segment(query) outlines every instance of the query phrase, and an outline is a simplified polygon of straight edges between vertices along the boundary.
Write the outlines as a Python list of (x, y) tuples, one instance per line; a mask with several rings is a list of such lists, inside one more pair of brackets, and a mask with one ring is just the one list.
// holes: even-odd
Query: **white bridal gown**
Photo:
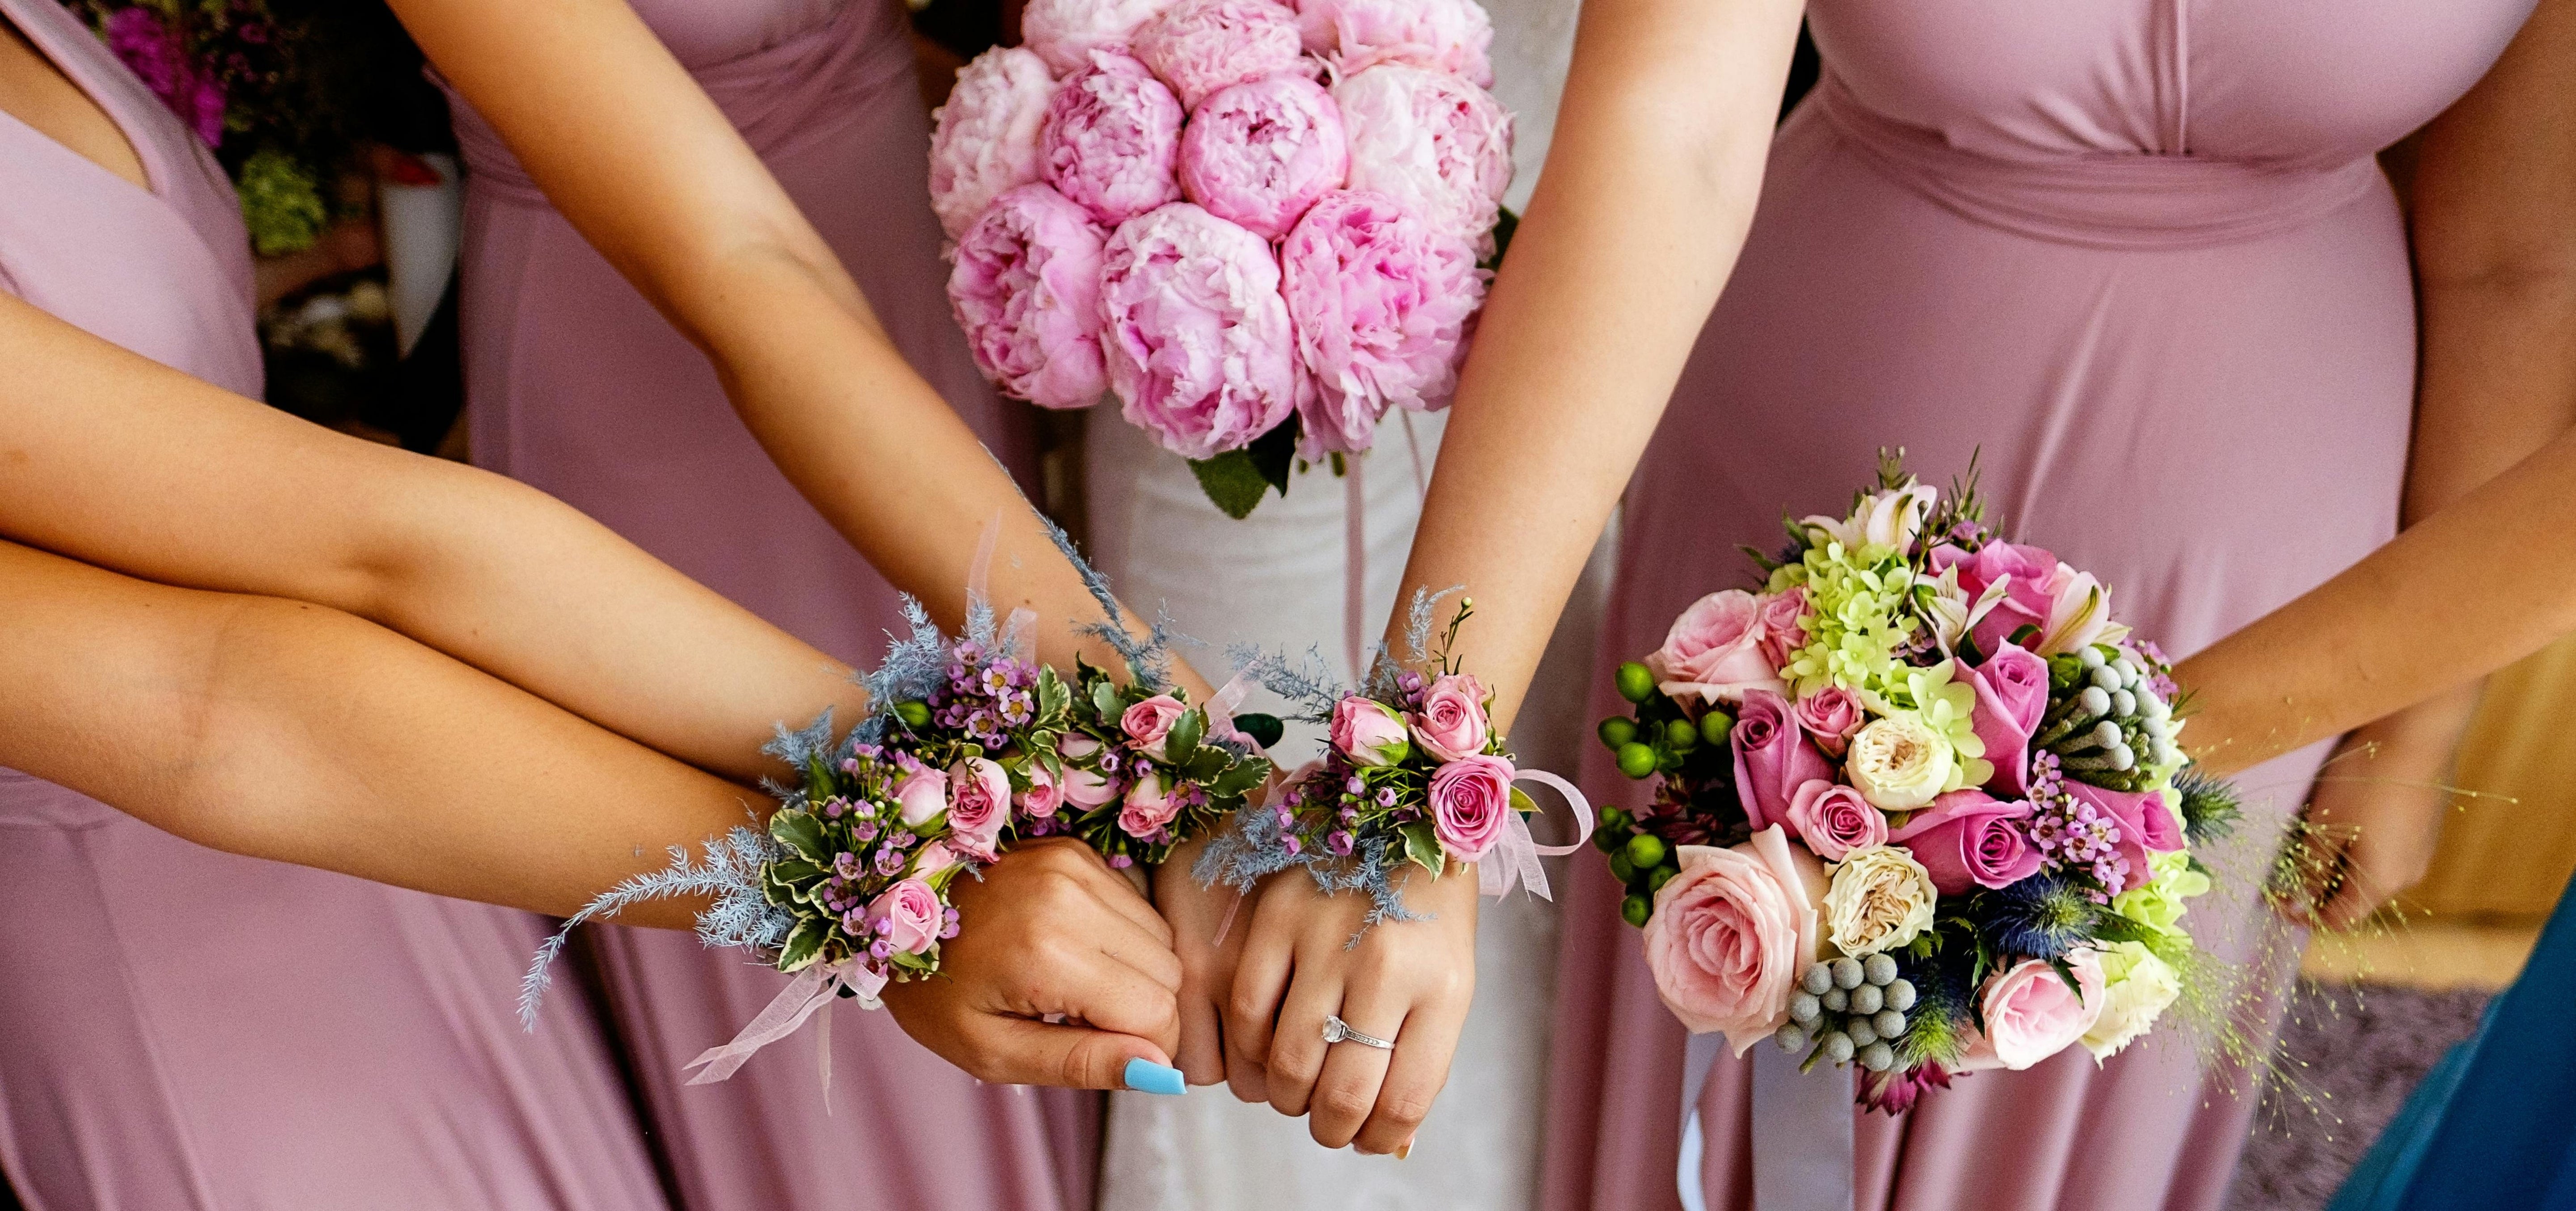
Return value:
[[(1112, 1093), (1101, 1179), (1102, 1211), (1365, 1211), (1377, 1208), (1528, 1208), (1537, 1176), (1555, 952), (1555, 908), (1515, 890), (1504, 902), (1484, 901), (1479, 925), (1476, 998), (1447, 1085), (1406, 1161), (1325, 1150), (1311, 1142), (1305, 1121), (1236, 1101), (1223, 1086), (1194, 1089), (1184, 1098)], [(1298, 653), (1316, 646), (1345, 678), (1346, 483), (1319, 466), (1296, 476), (1286, 496), (1271, 495), (1243, 522), (1227, 518), (1206, 501), (1186, 464), (1120, 418), (1114, 401), (1091, 410), (1086, 429), (1087, 524), (1093, 555), (1125, 600), (1145, 611), (1161, 601), (1181, 631), (1210, 645), (1184, 653), (1206, 676), (1221, 683), (1229, 673), (1224, 649), (1242, 641)], [(1487, 0), (1498, 31), (1493, 53), (1499, 99), (1517, 115), (1515, 206), (1525, 202), (1543, 155), (1570, 47), (1576, 0)], [(1446, 415), (1389, 415), (1364, 466), (1367, 642), (1374, 643), (1391, 612), (1421, 504), (1414, 456), (1427, 474)], [(1569, 609), (1511, 738), (1525, 764), (1569, 773), (1586, 724), (1580, 715), (1606, 566), (1597, 557)], [(1278, 756), (1291, 765), (1315, 754), (1321, 741), (1313, 729), (1292, 729)], [(1542, 826), (1542, 840), (1560, 836), (1561, 822)], [(1244, 709), (1277, 709), (1260, 694)]]

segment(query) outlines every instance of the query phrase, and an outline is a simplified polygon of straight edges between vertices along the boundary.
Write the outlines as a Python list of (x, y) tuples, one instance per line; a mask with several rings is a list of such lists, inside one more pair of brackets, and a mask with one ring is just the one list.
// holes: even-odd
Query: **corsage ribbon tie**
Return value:
[[(687, 1082), (690, 1086), (726, 1081), (756, 1051), (797, 1031), (808, 1018), (825, 1011), (843, 986), (852, 989), (867, 1008), (875, 1009), (886, 978), (853, 961), (834, 964), (817, 964), (804, 969), (730, 1042), (708, 1050), (682, 1066), (682, 1071), (701, 1068)], [(828, 1082), (828, 1051), (822, 1072)]]
[(1552, 900), (1551, 889), (1538, 858), (1563, 856), (1581, 851), (1593, 828), (1594, 815), (1584, 794), (1571, 782), (1544, 770), (1522, 769), (1517, 771), (1513, 781), (1531, 780), (1554, 789), (1565, 798), (1577, 823), (1577, 835), (1570, 845), (1537, 845), (1522, 812), (1511, 811), (1493, 851), (1478, 863), (1479, 895), (1498, 898), (1508, 893), (1516, 880), (1539, 898)]

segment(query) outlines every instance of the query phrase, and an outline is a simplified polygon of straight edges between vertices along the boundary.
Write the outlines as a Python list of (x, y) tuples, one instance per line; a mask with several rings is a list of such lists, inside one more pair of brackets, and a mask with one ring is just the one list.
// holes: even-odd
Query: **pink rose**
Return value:
[(2030, 844), (2021, 823), (2034, 813), (2029, 803), (2000, 801), (1979, 790), (1965, 789), (1940, 795), (1887, 839), (1906, 847), (1930, 875), (1937, 891), (1944, 897), (1967, 894), (1974, 886), (2000, 889), (2037, 873), (2043, 860), (2038, 850)]
[(996, 857), (1000, 833), (1009, 816), (1010, 792), (1008, 775), (998, 763), (978, 756), (952, 765), (947, 774), (952, 791), (948, 819), (953, 847), (986, 862)]
[(1100, 751), (1102, 746), (1099, 741), (1078, 732), (1067, 732), (1058, 739), (1056, 746), (1059, 755), (1069, 759), (1081, 759), (1090, 757)]
[(1699, 599), (1674, 620), (1663, 646), (1644, 661), (1666, 694), (1686, 701), (1694, 696), (1704, 703), (1735, 702), (1756, 688), (1780, 696), (1787, 692), (1778, 670), (1760, 649), (1764, 634), (1758, 601), (1742, 590), (1725, 590)]
[(2081, 949), (2067, 958), (2082, 992), (2068, 988), (2060, 974), (2046, 960), (2026, 960), (1991, 977), (1980, 994), (1985, 1027), (1966, 1052), (1958, 1072), (1997, 1068), (2024, 1070), (2072, 1045), (2093, 1027), (2104, 1006), (2104, 978), (2095, 952)]
[(918, 877), (904, 879), (888, 889), (867, 906), (867, 916), (884, 923), (884, 937), (895, 951), (917, 954), (925, 952), (935, 944), (944, 921), (944, 909), (937, 894), (926, 881)]
[(1789, 832), (1825, 863), (1839, 862), (1853, 851), (1888, 842), (1887, 818), (1851, 787), (1816, 778), (1798, 786), (1783, 816)]
[(1140, 774), (1125, 796), (1118, 820), (1119, 827), (1130, 836), (1149, 841), (1162, 831), (1177, 814), (1179, 803), (1177, 798), (1169, 793), (1158, 772), (1149, 769)]
[(932, 841), (914, 853), (912, 864), (913, 877), (927, 880), (960, 864), (965, 860), (944, 841)]
[(1023, 12), (1022, 27), (1025, 43), (1059, 73), (1070, 73), (1084, 67), (1093, 51), (1112, 50), (1126, 46), (1142, 25), (1167, 8), (1171, 0), (1028, 0)]
[(1454, 74), (1482, 88), (1494, 84), (1488, 55), (1493, 32), (1489, 16), (1475, 0), (1296, 0), (1299, 24), (1307, 49), (1331, 58), (1342, 75), (1354, 74), (1378, 63), (1391, 62)]
[(931, 142), (929, 184), (933, 208), (949, 238), (958, 239), (993, 199), (1013, 189), (1041, 180), (1040, 128), (1057, 87), (1045, 62), (1030, 50), (994, 46), (961, 69), (945, 104), (933, 114), (935, 127)]
[(1756, 831), (1784, 819), (1795, 789), (1812, 780), (1832, 781), (1832, 765), (1807, 739), (1784, 699), (1768, 689), (1756, 689), (1746, 692), (1729, 739), (1733, 749), (1738, 797)]
[(2051, 679), (2046, 661), (2016, 645), (2004, 644), (1966, 676), (1977, 695), (1971, 721), (1996, 772), (1988, 785), (2001, 792), (2017, 795), (2028, 793), (2029, 745), (2047, 710)]
[(1935, 576), (1954, 566), (1959, 569), (1959, 584), (1972, 610), (1990, 585), (2009, 578), (2002, 597), (1970, 632), (1979, 650), (1994, 653), (2011, 641), (2011, 635), (2025, 625), (2045, 628), (2053, 596), (2048, 587), (2059, 565), (2055, 555), (2038, 547), (1992, 542), (1971, 556), (1948, 544), (1933, 548), (1929, 563)]
[(2121, 792), (2067, 778), (2062, 785), (2078, 800), (2119, 822), (2121, 838), (2117, 848), (2127, 870), (2120, 885), (2108, 889), (2113, 895), (2143, 885), (2153, 877), (2147, 863), (2150, 851), (2167, 852), (2183, 848), (2185, 840), (2173, 813), (2160, 792)]
[(1118, 798), (1118, 788), (1098, 772), (1077, 766), (1067, 766), (1061, 786), (1062, 795), (1067, 802), (1086, 810), (1098, 808)]
[(1420, 707), (1410, 717), (1412, 736), (1429, 754), (1443, 761), (1454, 761), (1483, 752), (1491, 735), (1485, 704), (1489, 694), (1478, 679), (1465, 673), (1438, 676), (1424, 693)]
[(1819, 945), (1818, 905), (1828, 884), (1815, 856), (1790, 845), (1779, 827), (1758, 831), (1748, 843), (1728, 849), (1684, 845), (1678, 852), (1679, 873), (1657, 892), (1643, 934), (1644, 954), (1663, 1003), (1693, 1032), (1723, 1031), (1738, 1055), (1785, 1022), (1790, 996)]
[(1792, 709), (1795, 718), (1826, 754), (1839, 757), (1847, 749), (1850, 737), (1868, 721), (1858, 696), (1840, 686), (1829, 685), (1798, 700)]
[(1367, 767), (1389, 766), (1401, 761), (1410, 751), (1407, 729), (1400, 716), (1391, 707), (1353, 694), (1337, 702), (1330, 725), (1330, 741), (1333, 747), (1356, 765)]
[(1172, 727), (1187, 710), (1180, 701), (1168, 694), (1159, 694), (1131, 705), (1121, 716), (1120, 725), (1122, 731), (1131, 741), (1157, 760), (1165, 759), (1164, 740)]
[(1468, 242), (1481, 254), (1491, 250), (1491, 232), (1512, 173), (1510, 117), (1488, 93), (1450, 74), (1387, 63), (1345, 77), (1332, 89), (1350, 142), (1348, 188), (1385, 193), (1438, 230)]
[(1282, 247), (1284, 293), (1297, 333), (1298, 351), (1315, 387), (1299, 403), (1307, 456), (1369, 449), (1379, 421), (1392, 405), (1420, 411), (1444, 408), (1454, 392), (1470, 331), (1488, 279), (1466, 242), (1429, 226), (1386, 195), (1361, 192), (1328, 192), (1308, 211)]
[(1113, 226), (1180, 197), (1174, 173), (1183, 114), (1177, 98), (1139, 62), (1119, 52), (1094, 52), (1089, 65), (1065, 78), (1050, 103), (1040, 138), (1044, 180), (1099, 221)]
[(1163, 447), (1190, 460), (1244, 446), (1288, 417), (1300, 390), (1293, 331), (1279, 288), (1278, 265), (1262, 238), (1191, 203), (1177, 203), (1130, 221), (1115, 232), (1105, 251), (1102, 290), (1105, 345), (1112, 384), (1123, 402), (1124, 419), (1154, 434)]
[(1029, 184), (1001, 195), (959, 239), (947, 288), (953, 312), (980, 370), (1007, 394), (1050, 408), (1079, 408), (1097, 402), (1108, 387), (1101, 343), (1099, 291), (1101, 261), (1107, 233), (1091, 221), (1087, 212), (1044, 184)]
[(1810, 640), (1801, 623), (1809, 608), (1804, 587), (1800, 586), (1778, 594), (1765, 594), (1759, 598), (1758, 616), (1763, 632), (1761, 643), (1763, 653), (1775, 668), (1785, 667)]
[(917, 827), (949, 809), (948, 775), (939, 769), (923, 766), (915, 766), (906, 770), (893, 787), (900, 818), (906, 825)]
[(1205, 97), (1229, 86), (1301, 70), (1302, 49), (1296, 14), (1272, 0), (1182, 0), (1137, 29), (1132, 52), (1174, 90), (1185, 109), (1195, 111)]
[(1027, 772), (1030, 784), (1028, 789), (1019, 793), (1017, 800), (1023, 814), (1032, 819), (1051, 819), (1064, 803), (1064, 795), (1054, 775), (1041, 765), (1030, 763)]
[(1435, 834), (1447, 856), (1463, 863), (1478, 861), (1501, 838), (1513, 813), (1510, 801), (1510, 785), (1516, 771), (1510, 762), (1497, 756), (1477, 754), (1454, 758), (1438, 768), (1429, 780), (1428, 799)]
[(1183, 195), (1217, 216), (1240, 225), (1269, 241), (1281, 239), (1319, 197), (1343, 184), (1348, 166), (1347, 146), (1337, 107), (1323, 87), (1302, 76), (1282, 75), (1227, 87), (1209, 96), (1194, 112), (1179, 146), (1179, 178)]

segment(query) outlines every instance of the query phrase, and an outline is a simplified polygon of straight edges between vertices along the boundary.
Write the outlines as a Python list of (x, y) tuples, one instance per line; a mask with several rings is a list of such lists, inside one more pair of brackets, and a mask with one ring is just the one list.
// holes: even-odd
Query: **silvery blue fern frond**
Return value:
[(698, 933), (705, 945), (773, 949), (784, 941), (794, 922), (787, 912), (767, 903), (760, 883), (761, 867), (783, 854), (783, 848), (763, 830), (744, 824), (704, 843), (705, 862), (696, 862), (684, 847), (670, 847), (671, 863), (662, 870), (631, 876), (587, 904), (542, 945), (522, 984), (518, 1013), (525, 1028), (535, 1030), (543, 997), (551, 982), (551, 965), (559, 956), (575, 927), (659, 898), (713, 896), (714, 904), (699, 915)]
[(1323, 892), (1367, 891), (1373, 904), (1351, 941), (1354, 945), (1367, 929), (1385, 921), (1428, 919), (1406, 907), (1392, 880), (1406, 862), (1399, 857), (1391, 860), (1383, 853), (1360, 853), (1343, 859), (1317, 852), (1291, 853), (1285, 844), (1278, 815), (1269, 809), (1253, 808), (1238, 813), (1232, 826), (1217, 832), (1192, 868), (1192, 876), (1205, 886), (1221, 883), (1247, 894), (1259, 879), (1295, 867), (1302, 867)]
[(1228, 648), (1228, 659), (1241, 670), (1251, 675), (1257, 684), (1288, 701), (1296, 712), (1291, 717), (1308, 722), (1329, 723), (1335, 706), (1348, 692), (1318, 647), (1310, 647), (1294, 664), (1283, 654), (1270, 654), (1254, 644), (1237, 644)]

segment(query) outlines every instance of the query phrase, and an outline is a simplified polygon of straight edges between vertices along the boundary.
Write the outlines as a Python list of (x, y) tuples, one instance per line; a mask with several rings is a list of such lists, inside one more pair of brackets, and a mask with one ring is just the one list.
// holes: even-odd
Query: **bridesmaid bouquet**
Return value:
[(1946, 497), (1888, 463), (1848, 516), (1800, 520), (1760, 591), (1722, 590), (1691, 605), (1654, 655), (1619, 667), (1616, 686), (1634, 713), (1603, 720), (1598, 733), (1627, 777), (1657, 779), (1651, 804), (1632, 813), (1606, 809), (1597, 843), (1607, 852), (1663, 1001), (1693, 1032), (1723, 1032), (1738, 1055), (1764, 1036), (1813, 1063), (1859, 1064), (1862, 1104), (1894, 1114), (1960, 1072), (2029, 1066), (2078, 1043), (2102, 1060), (2150, 1029), (2196, 970), (2184, 903), (2212, 885), (2190, 847), (2226, 833), (2239, 809), (2230, 785), (2194, 774), (2177, 745), (2176, 689), (2160, 651), (2112, 619), (2107, 589), (2043, 549), (2007, 542), (1984, 523), (1971, 478)]
[(936, 115), (929, 176), (933, 206), (953, 244), (949, 298), (979, 366), (1005, 393), (1051, 408), (1083, 408), (1114, 392), (1126, 418), (1190, 461), (1208, 497), (1235, 518), (1248, 515), (1271, 486), (1285, 492), (1292, 463), (1364, 453), (1388, 409), (1437, 410), (1448, 404), (1488, 277), (1511, 222), (1498, 205), (1511, 176), (1510, 117), (1489, 94), (1491, 22), (1471, 0), (1031, 0), (1024, 19), (1028, 46), (991, 49), (962, 69), (950, 100)]

